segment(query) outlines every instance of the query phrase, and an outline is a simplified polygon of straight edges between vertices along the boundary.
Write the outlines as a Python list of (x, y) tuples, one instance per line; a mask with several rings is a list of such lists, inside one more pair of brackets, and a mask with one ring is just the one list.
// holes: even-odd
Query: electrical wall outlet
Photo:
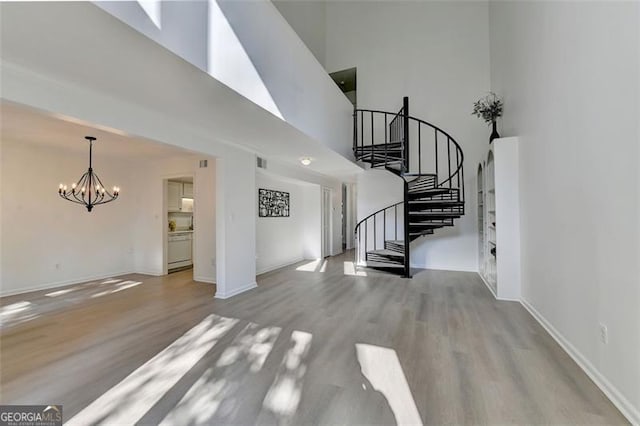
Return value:
[(606, 325), (601, 323), (600, 324), (600, 340), (602, 344), (608, 344), (608, 329)]

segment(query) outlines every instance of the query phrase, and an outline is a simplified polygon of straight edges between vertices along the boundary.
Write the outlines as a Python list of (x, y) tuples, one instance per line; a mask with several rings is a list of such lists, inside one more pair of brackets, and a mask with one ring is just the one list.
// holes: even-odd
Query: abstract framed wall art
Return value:
[(259, 217), (290, 217), (290, 195), (288, 192), (265, 189), (259, 188)]

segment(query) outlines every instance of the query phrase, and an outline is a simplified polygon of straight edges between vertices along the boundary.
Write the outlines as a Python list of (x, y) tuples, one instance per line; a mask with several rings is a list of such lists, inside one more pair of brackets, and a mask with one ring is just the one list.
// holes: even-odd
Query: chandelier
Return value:
[(97, 174), (94, 173), (92, 167), (92, 146), (96, 138), (91, 136), (84, 136), (89, 143), (89, 168), (81, 177), (77, 183), (72, 183), (70, 191), (66, 185), (60, 184), (58, 192), (61, 197), (67, 200), (75, 203), (84, 205), (90, 213), (94, 206), (110, 202), (118, 198), (120, 189), (117, 185), (113, 187), (112, 192), (108, 191), (103, 184)]

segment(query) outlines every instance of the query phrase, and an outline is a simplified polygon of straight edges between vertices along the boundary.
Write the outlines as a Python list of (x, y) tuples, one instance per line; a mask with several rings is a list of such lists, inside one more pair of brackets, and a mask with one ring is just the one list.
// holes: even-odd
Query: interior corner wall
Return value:
[[(326, 69), (330, 72), (357, 66), (357, 107), (387, 111), (397, 111), (402, 107), (402, 96), (409, 96), (411, 115), (434, 124), (451, 134), (463, 147), (465, 162), (466, 213), (453, 227), (440, 229), (433, 235), (412, 242), (412, 263), (417, 267), (458, 270), (477, 271), (477, 224), (476, 207), (473, 201), (474, 171), (486, 152), (490, 131), (484, 123), (470, 114), (473, 102), (490, 90), (489, 38), (488, 5), (487, 1), (428, 1), (420, 2), (399, 0), (391, 2), (369, 2), (349, 1), (327, 2), (326, 21)], [(358, 217), (366, 213), (359, 209)]]
[(285, 19), (312, 53), (320, 64), (324, 65), (325, 61), (326, 39), (326, 1), (320, 1), (277, 0), (272, 0), (273, 3), (280, 13)]
[[(133, 239), (129, 220), (134, 210), (135, 192), (129, 192), (132, 180), (127, 167), (120, 162), (106, 157), (94, 158), (94, 164), (104, 182), (109, 182), (121, 186), (123, 190), (117, 201), (97, 207), (90, 213), (82, 206), (60, 199), (57, 192), (57, 185), (62, 182), (70, 186), (87, 167), (86, 151), (63, 152), (59, 149), (2, 139), (2, 162), (0, 168), (2, 197), (1, 201), (2, 221), (0, 270), (2, 284), (0, 295), (6, 295), (71, 284), (133, 272)], [(30, 167), (25, 174), (25, 165)]]
[[(520, 137), (520, 165), (522, 288), (522, 299), (634, 424), (640, 424), (640, 224), (639, 124), (640, 110), (640, 4), (635, 2), (492, 2), (490, 8), (492, 89), (506, 100), (502, 133)], [(608, 343), (602, 343), (600, 336), (601, 324), (608, 328)]]
[(304, 228), (305, 220), (304, 197), (304, 187), (257, 170), (254, 196), (258, 197), (258, 189), (267, 189), (288, 192), (290, 201), (290, 217), (260, 217), (256, 214), (256, 273), (261, 274), (300, 261), (304, 259)]

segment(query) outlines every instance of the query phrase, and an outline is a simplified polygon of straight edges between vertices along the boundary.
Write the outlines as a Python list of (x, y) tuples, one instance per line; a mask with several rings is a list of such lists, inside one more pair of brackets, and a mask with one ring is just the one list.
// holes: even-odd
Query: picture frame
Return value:
[(262, 218), (271, 217), (290, 217), (290, 192), (259, 188), (258, 193), (258, 216)]

